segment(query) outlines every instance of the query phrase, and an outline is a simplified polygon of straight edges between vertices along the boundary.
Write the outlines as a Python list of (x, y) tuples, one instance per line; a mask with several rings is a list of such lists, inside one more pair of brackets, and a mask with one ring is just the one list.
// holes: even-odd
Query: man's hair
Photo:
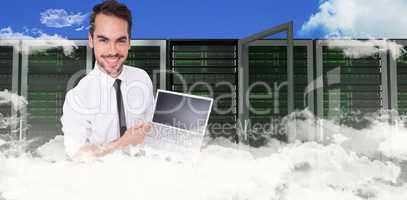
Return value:
[(131, 39), (132, 21), (132, 16), (131, 12), (127, 6), (115, 0), (105, 0), (105, 1), (101, 3), (94, 6), (93, 11), (90, 18), (90, 24), (89, 33), (90, 33), (92, 37), (95, 29), (95, 19), (97, 15), (102, 13), (103, 14), (110, 16), (115, 16), (128, 22), (128, 29), (129, 39)]

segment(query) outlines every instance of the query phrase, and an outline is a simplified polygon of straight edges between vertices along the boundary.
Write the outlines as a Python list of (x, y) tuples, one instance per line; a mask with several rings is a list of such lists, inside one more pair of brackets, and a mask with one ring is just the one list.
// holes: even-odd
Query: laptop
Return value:
[(158, 89), (156, 95), (154, 107), (154, 112), (152, 120), (152, 130), (145, 136), (144, 147), (150, 148), (168, 154), (182, 155), (184, 157), (190, 157), (199, 153), (204, 137), (213, 102), (212, 98), (205, 97), (181, 93)]

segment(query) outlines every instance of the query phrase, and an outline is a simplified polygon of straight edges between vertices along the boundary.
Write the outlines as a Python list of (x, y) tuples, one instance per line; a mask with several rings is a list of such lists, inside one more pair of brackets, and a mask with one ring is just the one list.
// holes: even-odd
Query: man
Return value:
[(151, 121), (153, 106), (153, 88), (151, 80), (147, 73), (141, 69), (124, 65), (123, 64), (127, 57), (130, 46), (132, 19), (130, 10), (124, 5), (113, 0), (108, 0), (95, 6), (90, 20), (90, 27), (88, 37), (88, 45), (93, 48), (96, 61), (94, 69), (81, 80), (76, 87), (70, 90), (66, 95), (61, 120), (66, 152), (71, 158), (83, 155), (102, 156), (110, 153), (116, 150), (125, 148), (130, 145), (143, 143), (145, 135), (152, 126), (147, 121)]

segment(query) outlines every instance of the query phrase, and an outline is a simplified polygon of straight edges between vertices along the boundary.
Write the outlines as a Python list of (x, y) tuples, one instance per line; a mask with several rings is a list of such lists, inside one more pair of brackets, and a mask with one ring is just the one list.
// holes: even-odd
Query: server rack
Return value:
[(149, 75), (153, 82), (154, 90), (155, 92), (157, 88), (166, 89), (166, 70), (167, 52), (166, 54), (167, 49), (165, 40), (131, 40), (131, 47), (128, 53), (128, 57), (125, 63), (127, 65), (138, 67), (146, 71)]
[[(8, 91), (13, 93), (18, 94), (18, 89), (19, 57), (19, 53), (21, 49), (19, 40), (0, 40), (0, 91), (8, 90)], [(4, 104), (0, 106), (0, 112), (2, 116), (7, 117), (16, 116), (16, 111), (12, 109), (11, 104)], [(5, 134), (11, 132), (10, 128), (12, 129), (16, 127), (10, 127), (2, 130), (0, 127), (0, 134)]]
[[(389, 69), (390, 77), (389, 75), (390, 83), (390, 109), (398, 111), (398, 114), (403, 116), (407, 115), (407, 54), (403, 54), (402, 56), (395, 60), (390, 54), (389, 61), (390, 65)], [(396, 43), (401, 44), (405, 49), (407, 46), (407, 40), (395, 40)]]
[[(315, 110), (318, 116), (328, 118), (336, 118), (356, 110), (364, 113), (377, 111), (381, 109), (398, 109), (399, 113), (405, 115), (407, 111), (406, 94), (407, 88), (405, 64), (406, 55), (397, 60), (389, 59), (390, 67), (386, 65), (389, 57), (384, 53), (365, 58), (355, 59), (346, 58), (340, 50), (329, 49), (325, 40), (315, 40), (315, 55), (314, 55), (312, 41), (302, 40), (294, 40), (294, 70), (292, 76), (294, 92), (292, 103), (293, 109), (302, 109), (307, 106), (310, 110)], [(236, 136), (236, 130), (238, 97), (237, 83), (237, 40), (132, 40), (128, 58), (126, 64), (143, 68), (148, 72), (154, 83), (153, 87), (214, 97), (227, 96), (215, 102), (208, 129), (213, 133), (228, 136)], [(80, 47), (74, 51), (75, 57), (62, 56), (62, 50), (58, 48), (50, 49), (42, 53), (29, 54), (30, 48), (52, 45), (39, 41), (16, 41), (0, 40), (1, 71), (0, 89), (8, 89), (17, 93), (20, 86), (21, 94), (29, 100), (27, 112), (32, 114), (26, 118), (31, 125), (29, 137), (42, 136), (44, 141), (55, 135), (60, 133), (59, 117), (65, 95), (67, 78), (73, 76), (76, 70), (82, 69), (91, 70), (93, 61), (91, 49), (86, 48), (87, 40), (74, 42)], [(264, 122), (273, 118), (275, 124), (289, 112), (289, 101), (286, 86), (282, 83), (288, 80), (288, 72), (286, 60), (286, 40), (259, 40), (249, 44), (249, 72), (248, 76), (249, 84), (255, 81), (261, 81), (271, 84), (272, 94), (268, 100), (258, 100), (265, 92), (253, 87), (254, 97), (250, 98), (255, 109), (263, 109), (272, 108), (272, 114), (257, 115), (253, 112), (249, 112), (252, 122)], [(313, 91), (304, 94), (304, 90), (310, 86), (318, 89), (318, 80), (313, 87), (314, 77), (322, 80), (323, 87), (317, 90), (315, 99)], [(280, 86), (278, 106), (273, 101), (275, 92), (274, 81)], [(19, 50), (23, 52), (21, 59), (21, 85), (19, 86)], [(216, 123), (229, 123), (227, 130), (221, 131), (221, 127), (212, 125)], [(178, 75), (182, 75), (186, 82), (185, 89)], [(316, 67), (314, 76), (313, 56), (315, 56)], [(407, 46), (407, 40), (399, 40), (403, 45)], [(76, 61), (78, 68), (70, 67)], [(155, 70), (159, 70), (158, 76), (153, 75)], [(230, 83), (231, 87), (220, 83)], [(277, 126), (273, 131), (279, 131)], [(213, 89), (212, 94), (209, 88)]]
[[(387, 68), (387, 53), (378, 53), (372, 56), (359, 58), (349, 58), (345, 56), (342, 50), (338, 49), (329, 48), (327, 43), (333, 41), (318, 40), (316, 43), (316, 49), (317, 77), (322, 77), (323, 83), (323, 87), (317, 90), (317, 113), (319, 117), (334, 119), (341, 119), (346, 115), (358, 112), (361, 114), (376, 112), (380, 110), (389, 108), (388, 99)], [(339, 40), (333, 42), (345, 46), (349, 46), (345, 40), (341, 41)], [(354, 124), (347, 124), (352, 126), (361, 128), (365, 125), (356, 123)]]
[(171, 40), (169, 43), (169, 69), (171, 73), (169, 82), (171, 90), (181, 92), (205, 96), (209, 96), (214, 98), (214, 103), (213, 110), (210, 116), (208, 124), (209, 134), (214, 137), (223, 136), (234, 140), (238, 140), (236, 129), (237, 113), (237, 40), (204, 40), (196, 41), (192, 40), (188, 41)]
[[(248, 141), (251, 143), (261, 143), (266, 141), (265, 137), (260, 136), (272, 136), (286, 141), (286, 137), (281, 126), (281, 119), (290, 112), (290, 107), (299, 110), (307, 108), (313, 113), (314, 107), (314, 96), (313, 91), (306, 91), (313, 88), (313, 48), (311, 40), (294, 40), (294, 50), (293, 55), (294, 59), (293, 74), (288, 74), (287, 55), (287, 42), (284, 40), (257, 40), (249, 44), (249, 93), (249, 109), (250, 126), (255, 127), (264, 127), (257, 130), (250, 128), (250, 134), (254, 134), (257, 141)], [(294, 93), (293, 98), (290, 102), (288, 92), (288, 83), (293, 85)], [(289, 82), (289, 76), (293, 76), (292, 83)]]
[[(24, 40), (22, 43), (23, 55), (22, 53), (21, 87), (21, 92), (22, 96), (26, 97), (29, 103), (26, 112), (26, 123), (29, 129), (24, 133), (24, 137), (28, 139), (35, 139), (40, 144), (47, 141), (57, 135), (62, 135), (60, 120), (62, 113), (62, 108), (67, 90), (74, 86), (73, 83), (79, 81), (74, 79), (78, 79), (91, 69), (91, 60), (88, 59), (92, 52), (87, 46), (87, 41), (73, 41), (77, 46), (70, 55), (65, 55), (63, 48), (58, 41)], [(37, 52), (36, 49), (44, 49)]]

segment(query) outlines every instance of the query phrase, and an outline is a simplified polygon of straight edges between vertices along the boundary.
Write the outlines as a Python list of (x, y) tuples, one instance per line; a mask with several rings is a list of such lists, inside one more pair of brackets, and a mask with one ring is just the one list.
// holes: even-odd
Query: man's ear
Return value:
[(88, 33), (88, 46), (93, 49), (94, 47), (93, 42), (93, 38), (91, 34), (92, 33)]

